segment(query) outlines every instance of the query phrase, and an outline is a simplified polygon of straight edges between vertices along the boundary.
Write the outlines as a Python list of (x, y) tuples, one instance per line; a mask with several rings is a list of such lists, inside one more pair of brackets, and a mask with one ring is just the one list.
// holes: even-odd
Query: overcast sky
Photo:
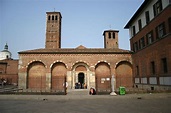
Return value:
[(21, 51), (36, 49), (45, 47), (45, 41), (46, 19), (46, 12), (50, 12), (54, 11), (61, 12), (62, 16), (62, 25), (61, 48), (75, 48), (80, 45), (82, 45), (88, 48), (103, 48), (104, 46), (103, 31), (111, 29), (119, 30), (119, 48), (129, 50), (130, 48), (129, 35), (129, 31), (123, 28), (129, 20), (142, 3), (145, 0), (0, 0), (0, 51), (4, 50), (4, 45), (7, 43), (12, 54), (12, 58), (18, 59), (18, 52)]

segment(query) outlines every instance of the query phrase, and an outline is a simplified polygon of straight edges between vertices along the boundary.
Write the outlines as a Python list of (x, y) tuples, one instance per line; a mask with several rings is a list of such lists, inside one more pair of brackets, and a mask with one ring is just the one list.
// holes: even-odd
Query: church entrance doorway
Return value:
[(87, 89), (87, 87), (85, 75), (83, 72), (79, 72), (81, 73), (78, 73), (77, 80), (78, 82), (75, 83), (75, 89)]
[(85, 82), (84, 77), (84, 73), (79, 73), (78, 76), (78, 84), (80, 85), (80, 89), (84, 89), (84, 80)]

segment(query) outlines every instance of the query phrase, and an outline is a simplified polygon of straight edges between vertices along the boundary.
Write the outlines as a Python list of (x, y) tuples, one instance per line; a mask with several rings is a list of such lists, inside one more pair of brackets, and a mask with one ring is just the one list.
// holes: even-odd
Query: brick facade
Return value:
[(6, 80), (7, 82), (7, 84), (17, 84), (18, 82), (18, 60), (8, 59), (4, 60), (0, 60), (0, 78), (2, 78)]
[[(157, 15), (154, 15), (154, 16), (148, 23), (133, 36), (130, 38), (131, 50), (134, 51), (134, 52), (132, 56), (133, 62), (133, 72), (134, 82), (136, 86), (136, 87), (143, 88), (149, 90), (167, 90), (167, 89), (171, 90), (171, 58), (171, 50), (170, 52), (171, 44), (171, 4), (169, 0), (159, 0), (151, 1), (145, 0), (144, 2), (131, 19), (125, 27), (130, 29), (130, 31), (132, 30), (132, 26), (136, 26), (133, 23), (137, 21), (137, 17), (140, 20), (145, 21), (146, 18), (140, 18), (143, 17), (138, 15), (145, 15), (145, 14), (150, 8), (153, 9), (150, 14), (152, 15), (154, 10), (155, 5), (159, 5), (161, 7)], [(147, 6), (150, 5), (151, 3), (151, 6)]]
[[(24, 51), (19, 52), (19, 71), (18, 75), (19, 87), (26, 91), (30, 91), (35, 92), (33, 91), (55, 92), (63, 92), (64, 90), (63, 86), (66, 80), (68, 84), (68, 89), (75, 89), (77, 83), (81, 82), (82, 86), (86, 84), (87, 88), (94, 87), (99, 92), (111, 92), (111, 79), (112, 75), (115, 75), (115, 88), (118, 88), (120, 86), (124, 86), (130, 89), (133, 85), (132, 74), (132, 65), (131, 52), (127, 50), (123, 50), (118, 48), (118, 31), (112, 30), (108, 30), (104, 32), (108, 34), (103, 36), (109, 41), (108, 37), (109, 31), (117, 35), (112, 38), (113, 41), (109, 43), (110, 45), (105, 46), (108, 48), (87, 48), (81, 45), (79, 47), (67, 49), (47, 47), (43, 49), (39, 49)], [(52, 41), (57, 39), (57, 42), (61, 42), (59, 38), (51, 37)], [(46, 40), (49, 40), (49, 35), (54, 35), (52, 33), (46, 36)], [(50, 42), (46, 41), (46, 45)], [(52, 14), (51, 13), (49, 11), (48, 15)], [(49, 26), (48, 22), (46, 26)], [(53, 12), (53, 14), (58, 14)], [(57, 20), (60, 21), (62, 20)], [(55, 26), (50, 26), (53, 27)]]

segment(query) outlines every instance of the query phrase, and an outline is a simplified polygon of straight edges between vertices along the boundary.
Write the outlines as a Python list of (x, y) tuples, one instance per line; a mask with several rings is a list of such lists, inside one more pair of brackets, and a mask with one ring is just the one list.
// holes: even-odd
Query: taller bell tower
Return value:
[(62, 17), (60, 12), (46, 12), (46, 39), (45, 48), (48, 49), (57, 49), (61, 48), (61, 23)]
[(105, 30), (103, 34), (104, 38), (104, 48), (107, 49), (119, 48), (118, 43), (118, 32), (120, 31), (116, 30), (106, 30), (106, 32)]

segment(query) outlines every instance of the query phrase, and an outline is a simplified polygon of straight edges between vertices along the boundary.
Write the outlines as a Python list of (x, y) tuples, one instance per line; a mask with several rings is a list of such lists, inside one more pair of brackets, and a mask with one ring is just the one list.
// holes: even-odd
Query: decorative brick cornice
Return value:
[(116, 69), (119, 64), (119, 63), (123, 62), (127, 62), (131, 64), (132, 66), (132, 62), (131, 61), (126, 59), (121, 59), (123, 60), (120, 60), (116, 63), (115, 68)]
[(98, 61), (95, 65), (95, 69), (96, 67), (99, 63), (107, 63), (110, 67), (110, 63), (109, 63), (105, 60), (100, 60), (102, 61)]
[(65, 65), (66, 69), (68, 69), (68, 65), (63, 61), (61, 60), (57, 60), (53, 62), (50, 66), (51, 69), (52, 67), (55, 63), (63, 63)]
[(118, 49), (111, 49), (95, 48), (91, 48), (89, 49), (38, 49), (25, 51), (17, 52), (20, 54), (132, 54), (132, 52), (128, 50)]
[(32, 61), (28, 62), (26, 67), (27, 69), (29, 65), (35, 62), (39, 62), (43, 64), (45, 67), (46, 68), (47, 68), (47, 64), (46, 66), (45, 63), (41, 60), (30, 60)]
[(90, 70), (89, 67), (89, 63), (85, 62), (87, 61), (78, 60), (80, 61), (76, 61), (75, 64), (74, 62), (71, 68), (73, 70), (75, 70), (76, 67), (80, 65), (82, 65), (86, 67), (87, 71)]

